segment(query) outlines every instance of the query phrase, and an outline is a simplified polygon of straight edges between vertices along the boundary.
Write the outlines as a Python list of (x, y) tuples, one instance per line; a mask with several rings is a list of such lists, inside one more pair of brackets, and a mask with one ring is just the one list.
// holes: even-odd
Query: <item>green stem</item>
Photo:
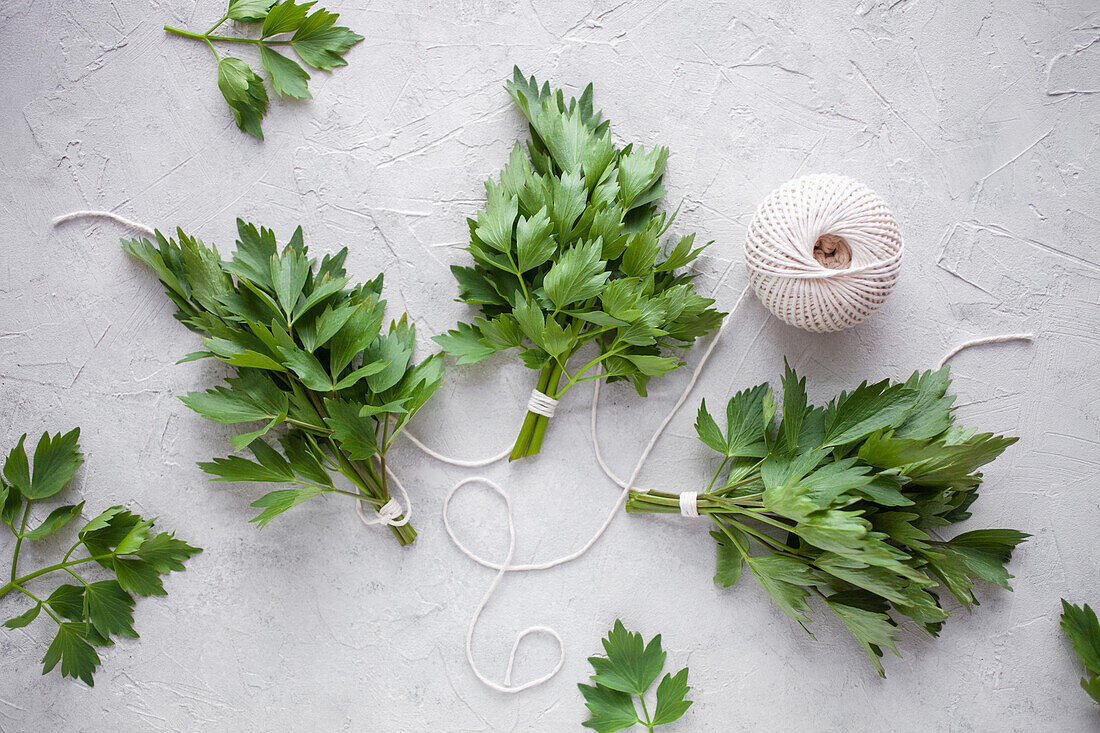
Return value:
[(10, 576), (11, 581), (15, 581), (17, 572), (17, 564), (20, 550), (24, 535), (32, 500), (27, 499), (24, 511), (13, 554)]
[(18, 589), (22, 584), (46, 574), (89, 562), (103, 560), (114, 556), (112, 552), (108, 554), (59, 563), (49, 566), (12, 580), (3, 586), (0, 586), (0, 599), (14, 589)]
[(705, 493), (709, 493), (723, 469), (727, 464), (731, 458), (728, 456), (723, 459), (711, 480), (706, 488)]
[[(525, 456), (533, 456), (539, 453), (550, 419), (544, 415), (538, 415), (531, 436), (527, 451)], [(558, 384), (563, 371), (559, 362), (555, 360), (544, 394), (555, 394), (555, 399), (560, 398), (564, 392), (557, 392)]]
[[(540, 416), (531, 412), (527, 412), (509, 460), (514, 461), (527, 455), (527, 449), (537, 420)], [(549, 362), (541, 369), (539, 381), (537, 385), (538, 391), (545, 393), (554, 364)]]
[(197, 33), (165, 25), (163, 29), (167, 32), (177, 35), (198, 40), (241, 43), (256, 45), (283, 45), (291, 43), (290, 39), (282, 40), (260, 39), (253, 39)]
[(62, 622), (58, 616), (54, 614), (47, 604), (41, 599), (36, 596), (25, 589), (18, 585), (13, 585), (14, 589), (19, 591), (26, 595), (39, 604), (44, 611), (60, 626)]
[(641, 721), (648, 729), (652, 733), (654, 729), (644, 699), (644, 695), (638, 695), (645, 721)]
[(229, 18), (228, 11), (222, 18), (211, 27), (206, 33), (207, 36), (215, 31), (219, 27)]
[[(376, 508), (381, 506), (389, 499), (385, 481), (379, 477), (373, 466), (369, 463), (350, 459), (335, 441), (329, 437), (333, 452), (344, 469), (343, 473), (356, 485), (364, 491), (364, 497), (371, 498), (379, 501)], [(408, 523), (400, 526), (387, 525), (402, 546), (410, 544), (416, 539), (416, 532)], [(326, 416), (326, 412), (320, 398), (311, 390), (305, 390), (318, 414), (323, 420)], [(353, 479), (351, 473), (355, 474), (360, 481)]]

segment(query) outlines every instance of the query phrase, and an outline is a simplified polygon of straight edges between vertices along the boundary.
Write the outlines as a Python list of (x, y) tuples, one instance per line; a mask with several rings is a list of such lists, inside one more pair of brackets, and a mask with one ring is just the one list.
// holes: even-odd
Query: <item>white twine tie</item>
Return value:
[(766, 197), (759, 207), (748, 229), (745, 246), (745, 259), (753, 289), (766, 307), (784, 322), (814, 332), (831, 332), (854, 326), (868, 317), (883, 304), (897, 281), (903, 247), (894, 218), (884, 202), (867, 187), (847, 177), (832, 175), (812, 175), (789, 181)]
[(527, 411), (550, 418), (554, 417), (558, 400), (551, 397), (536, 389), (532, 389), (527, 406)]
[(679, 506), (682, 517), (700, 517), (697, 504), (698, 492), (688, 491), (679, 494)]
[(386, 472), (393, 483), (398, 489), (405, 503), (405, 509), (392, 497), (371, 516), (366, 514), (363, 507), (366, 502), (362, 500), (356, 502), (355, 509), (363, 524), (370, 526), (378, 525), (401, 526), (408, 524), (412, 513), (412, 504), (407, 491), (393, 471), (387, 465)]

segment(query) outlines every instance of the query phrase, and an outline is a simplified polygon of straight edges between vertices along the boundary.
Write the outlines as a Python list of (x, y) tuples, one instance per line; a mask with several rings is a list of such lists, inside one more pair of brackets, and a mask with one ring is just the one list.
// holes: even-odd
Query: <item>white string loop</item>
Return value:
[(57, 217), (52, 220), (52, 223), (55, 227), (70, 221), (87, 218), (106, 218), (114, 221), (124, 226), (144, 232), (151, 236), (155, 236), (154, 229), (143, 223), (132, 220), (110, 211), (100, 210), (78, 210)]
[(881, 306), (897, 282), (903, 248), (895, 220), (883, 200), (864, 185), (841, 175), (811, 175), (787, 182), (767, 196), (757, 209), (746, 236), (745, 259), (753, 289), (766, 307), (784, 322), (814, 332), (836, 331), (859, 324)]
[(526, 411), (550, 418), (554, 417), (558, 400), (549, 396), (535, 388), (531, 391)]
[[(516, 693), (544, 683), (559, 672), (565, 661), (564, 644), (560, 635), (552, 628), (540, 625), (526, 628), (517, 635), (509, 656), (503, 684), (496, 683), (482, 674), (473, 658), (472, 645), (473, 634), (481, 614), (506, 572), (524, 569), (523, 566), (511, 566), (514, 554), (516, 535), (512, 503), (509, 495), (503, 488), (488, 478), (477, 476), (465, 479), (454, 486), (445, 498), (442, 510), (444, 525), (448, 534), (459, 550), (479, 564), (499, 570), (476, 608), (467, 629), (465, 651), (469, 666), (479, 680), (490, 688), (503, 693)], [(474, 483), (481, 483), (491, 488), (504, 500), (507, 512), (509, 544), (505, 559), (500, 563), (494, 563), (478, 556), (458, 540), (451, 526), (448, 511), (452, 498), (461, 488)], [(552, 670), (540, 677), (519, 685), (512, 685), (512, 677), (516, 655), (521, 642), (525, 637), (535, 633), (544, 633), (551, 636), (558, 642), (559, 658)]]
[(982, 345), (1021, 341), (1029, 342), (1033, 340), (1033, 334), (1027, 333), (1017, 333), (978, 338), (967, 341), (955, 347), (944, 356), (939, 363), (938, 368), (942, 368), (951, 359), (962, 351), (971, 347)]
[(698, 496), (698, 492), (690, 491), (679, 493), (679, 506), (681, 515), (685, 517), (695, 518), (700, 517), (697, 504)]

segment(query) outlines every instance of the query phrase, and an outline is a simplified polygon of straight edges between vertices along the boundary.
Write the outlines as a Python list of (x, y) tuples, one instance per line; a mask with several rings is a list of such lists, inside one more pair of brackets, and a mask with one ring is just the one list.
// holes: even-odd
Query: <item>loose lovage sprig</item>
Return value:
[(1061, 617), (1061, 627), (1072, 643), (1075, 651), (1086, 668), (1086, 675), (1080, 682), (1082, 688), (1095, 702), (1100, 703), (1100, 622), (1092, 608), (1086, 603), (1083, 608), (1069, 603), (1062, 598), (1063, 613)]
[[(627, 631), (621, 621), (617, 620), (613, 628), (602, 642), (607, 657), (592, 657), (588, 659), (595, 672), (591, 677), (592, 685), (577, 684), (592, 716), (581, 725), (601, 733), (610, 733), (639, 725), (644, 726), (652, 733), (655, 726), (669, 724), (681, 718), (693, 703), (685, 698), (690, 689), (686, 682), (689, 671), (686, 666), (674, 675), (666, 672), (656, 691), (654, 712), (651, 716), (645, 702), (645, 694), (664, 668), (666, 653), (662, 650), (660, 633), (646, 645), (640, 634)], [(638, 698), (643, 713), (639, 716), (633, 700), (634, 695)]]
[[(955, 426), (948, 368), (914, 374), (905, 382), (865, 383), (819, 407), (808, 405), (804, 381), (787, 366), (783, 376), (782, 418), (775, 424), (777, 406), (767, 383), (735, 394), (726, 407), (727, 428), (724, 432), (702, 403), (695, 426), (700, 440), (723, 457), (708, 486), (697, 494), (693, 509), (716, 524), (717, 566), (715, 581), (727, 587), (738, 581), (746, 565), (784, 613), (805, 627), (810, 609), (806, 599), (812, 594), (821, 598), (861, 644), (881, 675), (883, 648), (896, 652), (897, 614), (909, 617), (935, 637), (948, 616), (933, 588), (941, 584), (969, 610), (978, 603), (972, 591), (977, 578), (1011, 589), (1006, 565), (1015, 547), (1030, 535), (1011, 529), (975, 530), (944, 541), (928, 533), (967, 519), (983, 475), (976, 469), (993, 460), (1017, 440)], [(633, 492), (626, 505), (629, 512), (682, 512), (680, 493)]]
[[(696, 259), (703, 247), (693, 248), (694, 234), (682, 237), (667, 253), (660, 242), (674, 218), (656, 214), (656, 204), (666, 191), (661, 184), (668, 148), (615, 147), (601, 113), (592, 110), (592, 85), (566, 105), (562, 92), (526, 79), (517, 67), (507, 89), (529, 122), (531, 135), (526, 151), (517, 143), (498, 183), (487, 181), (487, 206), (469, 223), (472, 266), (452, 266), (462, 301), (478, 307), (482, 315), (471, 324), (465, 323), (434, 339), (461, 364), (477, 362), (498, 351), (518, 348), (524, 364), (540, 373), (536, 390), (556, 401), (578, 382), (630, 379), (643, 397), (650, 377), (663, 375), (683, 364), (679, 359), (660, 355), (662, 347), (688, 348), (693, 341), (716, 328), (724, 315), (711, 307), (714, 301), (698, 295), (683, 268)], [(538, 454), (550, 418), (529, 410), (510, 459)], [(567, 362), (589, 343), (596, 348), (595, 358), (572, 368)]]
[[(57, 563), (21, 575), (18, 566), (23, 542), (36, 542), (62, 529), (81, 514), (85, 502), (57, 507), (34, 529), (27, 528), (32, 505), (63, 490), (83, 461), (78, 444), (79, 427), (63, 435), (44, 433), (37, 445), (32, 462), (28, 462), (23, 435), (7, 457), (0, 480), (0, 519), (15, 536), (9, 581), (0, 587), (0, 598), (17, 591), (34, 603), (27, 611), (3, 623), (9, 629), (26, 627), (44, 613), (59, 627), (42, 660), (44, 675), (61, 663), (61, 675), (79, 679), (91, 687), (95, 670), (102, 663), (95, 647), (113, 646), (112, 637), (138, 638), (133, 626), (134, 596), (166, 595), (161, 575), (184, 570), (184, 563), (200, 550), (166, 532), (154, 533), (154, 519), (147, 520), (119, 506), (109, 508), (85, 524), (77, 533), (77, 538)], [(39, 578), (60, 572), (77, 582), (58, 584), (48, 596), (34, 586)], [(114, 579), (87, 580), (93, 562)], [(88, 556), (76, 556), (80, 549)]]
[[(301, 99), (313, 98), (308, 89), (309, 74), (298, 63), (277, 51), (275, 47), (290, 46), (305, 64), (315, 69), (327, 71), (346, 64), (343, 54), (364, 38), (346, 27), (334, 25), (340, 16), (321, 8), (309, 13), (315, 2), (296, 3), (292, 0), (285, 0), (276, 4), (274, 0), (230, 0), (226, 14), (203, 34), (165, 25), (163, 30), (177, 35), (204, 41), (218, 60), (218, 85), (240, 129), (262, 140), (261, 122), (267, 111), (268, 97), (262, 78), (243, 60), (231, 56), (221, 57), (213, 45), (213, 41), (254, 45), (258, 47), (262, 66), (270, 73), (273, 90), (283, 97)], [(228, 20), (253, 25), (260, 24), (260, 38), (245, 38), (212, 34)]]
[[(227, 385), (184, 396), (185, 405), (218, 423), (263, 423), (257, 428), (230, 439), (237, 451), (249, 447), (256, 461), (234, 455), (198, 465), (217, 480), (292, 483), (296, 487), (273, 491), (252, 504), (264, 510), (254, 520), (261, 526), (292, 507), (325, 493), (343, 494), (367, 502), (394, 521), (401, 513), (393, 502), (386, 455), (398, 433), (441, 384), (443, 373), (442, 354), (434, 354), (415, 366), (411, 360), (415, 342), (414, 328), (404, 315), (383, 332), (385, 301), (381, 300), (383, 277), (353, 287), (343, 266), (347, 248), (318, 262), (309, 259), (300, 226), (280, 251), (272, 231), (237, 220), (239, 239), (231, 261), (222, 261), (216, 250), (178, 229), (178, 241), (156, 233), (156, 245), (146, 239), (123, 241), (124, 249), (153, 268), (178, 309), (177, 319), (201, 336), (206, 350), (187, 355), (184, 360), (213, 357), (237, 368)], [(410, 544), (417, 535), (409, 525), (387, 522), (402, 545)], [(261, 438), (280, 424), (287, 428), (279, 440), (283, 453)], [(332, 474), (345, 475), (356, 491), (338, 488)]]

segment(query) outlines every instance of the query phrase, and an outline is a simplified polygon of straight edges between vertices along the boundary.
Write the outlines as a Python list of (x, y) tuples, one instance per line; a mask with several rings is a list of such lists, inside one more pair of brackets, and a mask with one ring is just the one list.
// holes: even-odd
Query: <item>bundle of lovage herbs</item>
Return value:
[[(488, 180), (486, 207), (469, 221), (471, 266), (452, 266), (462, 301), (478, 307), (482, 316), (434, 339), (461, 364), (478, 362), (496, 352), (517, 348), (524, 364), (540, 373), (535, 393), (510, 459), (538, 454), (549, 421), (546, 406), (551, 406), (576, 384), (597, 379), (629, 380), (643, 397), (650, 378), (668, 373), (684, 363), (677, 358), (662, 355), (662, 348), (684, 349), (719, 325), (724, 314), (711, 307), (714, 301), (698, 294), (684, 268), (696, 259), (703, 247), (693, 248), (694, 235), (686, 235), (666, 252), (661, 241), (673, 220), (655, 209), (665, 190), (661, 182), (668, 154), (667, 147), (614, 146), (606, 121), (592, 109), (592, 85), (566, 105), (563, 93), (524, 77), (518, 68), (506, 88), (529, 122), (531, 136), (526, 153), (517, 142), (498, 184)], [(592, 359), (571, 366), (570, 359), (588, 347)]]
[[(221, 481), (251, 481), (294, 484), (293, 488), (274, 490), (252, 504), (263, 510), (254, 520), (263, 526), (274, 517), (320, 494), (344, 494), (375, 507), (402, 545), (410, 544), (417, 535), (392, 499), (392, 475), (385, 458), (397, 434), (437, 389), (443, 377), (442, 354), (434, 354), (418, 364), (411, 362), (416, 334), (404, 315), (383, 331), (385, 301), (381, 300), (383, 277), (353, 286), (343, 266), (348, 249), (318, 261), (309, 259), (300, 226), (281, 250), (272, 232), (238, 220), (239, 240), (231, 261), (222, 261), (216, 250), (178, 230), (178, 241), (156, 233), (156, 245), (147, 239), (123, 241), (124, 249), (153, 268), (178, 308), (176, 318), (201, 336), (205, 350), (188, 355), (184, 360), (213, 357), (237, 368), (227, 385), (184, 396), (183, 401), (202, 416), (219, 423), (261, 423), (231, 440), (236, 450), (250, 449), (255, 461), (234, 455), (198, 465)], [(281, 452), (262, 438), (279, 425)], [(341, 475), (351, 483), (352, 491), (337, 486), (332, 476)]]
[(972, 589), (979, 578), (1009, 589), (1007, 568), (1013, 549), (1030, 535), (1011, 529), (975, 530), (940, 540), (938, 531), (968, 518), (983, 475), (976, 470), (998, 457), (1015, 439), (955, 426), (948, 369), (914, 374), (905, 382), (864, 383), (821, 407), (808, 405), (804, 382), (788, 367), (783, 378), (782, 417), (776, 422), (777, 406), (767, 383), (738, 393), (727, 403), (724, 432), (702, 403), (695, 426), (700, 440), (721, 457), (710, 483), (696, 493), (632, 492), (626, 506), (629, 512), (671, 512), (709, 517), (716, 527), (711, 533), (717, 543), (717, 582), (728, 588), (738, 581), (746, 565), (781, 610), (804, 627), (809, 623), (809, 598), (816, 595), (856, 637), (881, 675), (883, 648), (897, 653), (898, 616), (907, 616), (935, 637), (948, 615), (935, 588), (942, 586), (969, 610), (978, 603)]

